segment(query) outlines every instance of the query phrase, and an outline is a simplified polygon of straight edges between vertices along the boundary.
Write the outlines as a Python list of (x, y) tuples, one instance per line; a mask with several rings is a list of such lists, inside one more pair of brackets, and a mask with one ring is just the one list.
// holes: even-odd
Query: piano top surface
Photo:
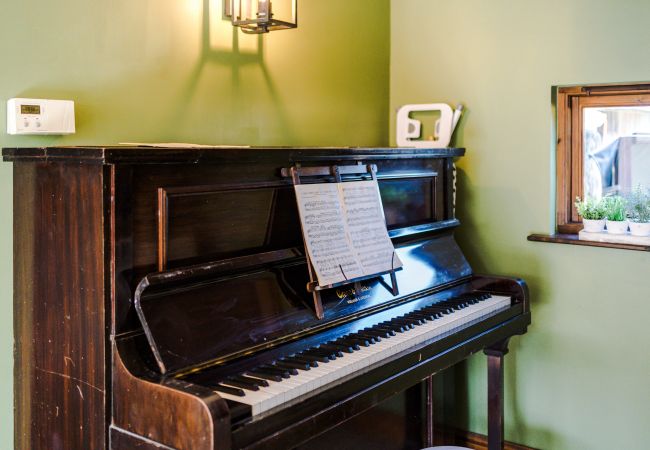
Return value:
[(4, 161), (46, 161), (69, 160), (100, 164), (137, 163), (145, 164), (156, 163), (196, 163), (216, 161), (245, 162), (264, 160), (300, 161), (382, 159), (449, 157), (459, 157), (464, 155), (465, 148), (410, 148), (388, 147), (284, 147), (261, 146), (257, 147), (233, 146), (191, 146), (189, 143), (187, 147), (133, 146), (124, 145), (110, 146), (71, 146), (47, 147), (3, 148), (2, 153)]

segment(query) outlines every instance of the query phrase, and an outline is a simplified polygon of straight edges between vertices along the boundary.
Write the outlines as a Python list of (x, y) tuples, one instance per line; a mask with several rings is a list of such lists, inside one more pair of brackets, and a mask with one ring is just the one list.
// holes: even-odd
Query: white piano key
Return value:
[[(509, 307), (511, 302), (509, 297), (492, 296), (492, 297), (420, 325), (390, 337), (351, 353), (345, 353), (340, 357), (306, 371), (299, 370), (298, 374), (278, 382), (268, 380), (269, 386), (256, 391), (245, 390), (246, 395), (242, 397), (219, 393), (224, 398), (251, 405), (253, 417), (295, 399), (308, 396), (312, 392), (337, 380), (385, 360), (390, 357), (424, 342), (436, 338), (447, 335), (500, 310)], [(250, 373), (250, 377), (261, 378)]]

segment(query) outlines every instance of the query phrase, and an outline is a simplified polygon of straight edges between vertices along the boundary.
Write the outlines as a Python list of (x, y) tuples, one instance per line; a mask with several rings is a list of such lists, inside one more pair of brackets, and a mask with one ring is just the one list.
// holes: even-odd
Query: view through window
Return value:
[(628, 195), (636, 186), (650, 187), (650, 106), (632, 106), (628, 107), (587, 107), (583, 109), (583, 120), (584, 196), (588, 198), (599, 199), (606, 195)]
[(556, 209), (557, 231), (561, 233), (576, 233), (583, 227), (574, 205), (577, 197), (597, 200), (609, 195), (626, 196), (639, 188), (646, 190), (650, 188), (650, 84), (632, 84), (628, 85), (602, 85), (561, 87), (557, 88), (557, 192)]

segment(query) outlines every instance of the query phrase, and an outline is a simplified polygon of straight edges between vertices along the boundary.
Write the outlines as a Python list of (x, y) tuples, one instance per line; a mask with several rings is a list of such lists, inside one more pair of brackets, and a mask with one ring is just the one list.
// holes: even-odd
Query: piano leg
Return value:
[(504, 446), (504, 404), (503, 400), (504, 372), (503, 368), (504, 356), (508, 351), (508, 338), (484, 350), (484, 352), (487, 356), (488, 370), (488, 450), (503, 450)]
[(434, 443), (434, 403), (433, 380), (433, 374), (425, 378), (426, 402), (426, 418), (425, 441), (425, 447), (433, 447)]

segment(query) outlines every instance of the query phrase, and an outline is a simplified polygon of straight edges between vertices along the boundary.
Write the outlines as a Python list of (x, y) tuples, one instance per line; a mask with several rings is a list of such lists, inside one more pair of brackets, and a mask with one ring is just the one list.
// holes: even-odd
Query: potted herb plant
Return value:
[(627, 213), (629, 220), (630, 233), (635, 236), (650, 236), (650, 196), (647, 191), (643, 187), (639, 185), (634, 190), (630, 196), (627, 208)]
[(617, 195), (613, 196), (604, 197), (601, 202), (605, 212), (607, 230), (609, 234), (625, 234), (628, 230), (628, 221), (626, 215), (626, 202), (623, 197)]
[(605, 225), (605, 211), (601, 203), (602, 202), (587, 198), (583, 202), (578, 196), (575, 202), (575, 206), (578, 213), (583, 219), (584, 231), (595, 233), (604, 231)]

